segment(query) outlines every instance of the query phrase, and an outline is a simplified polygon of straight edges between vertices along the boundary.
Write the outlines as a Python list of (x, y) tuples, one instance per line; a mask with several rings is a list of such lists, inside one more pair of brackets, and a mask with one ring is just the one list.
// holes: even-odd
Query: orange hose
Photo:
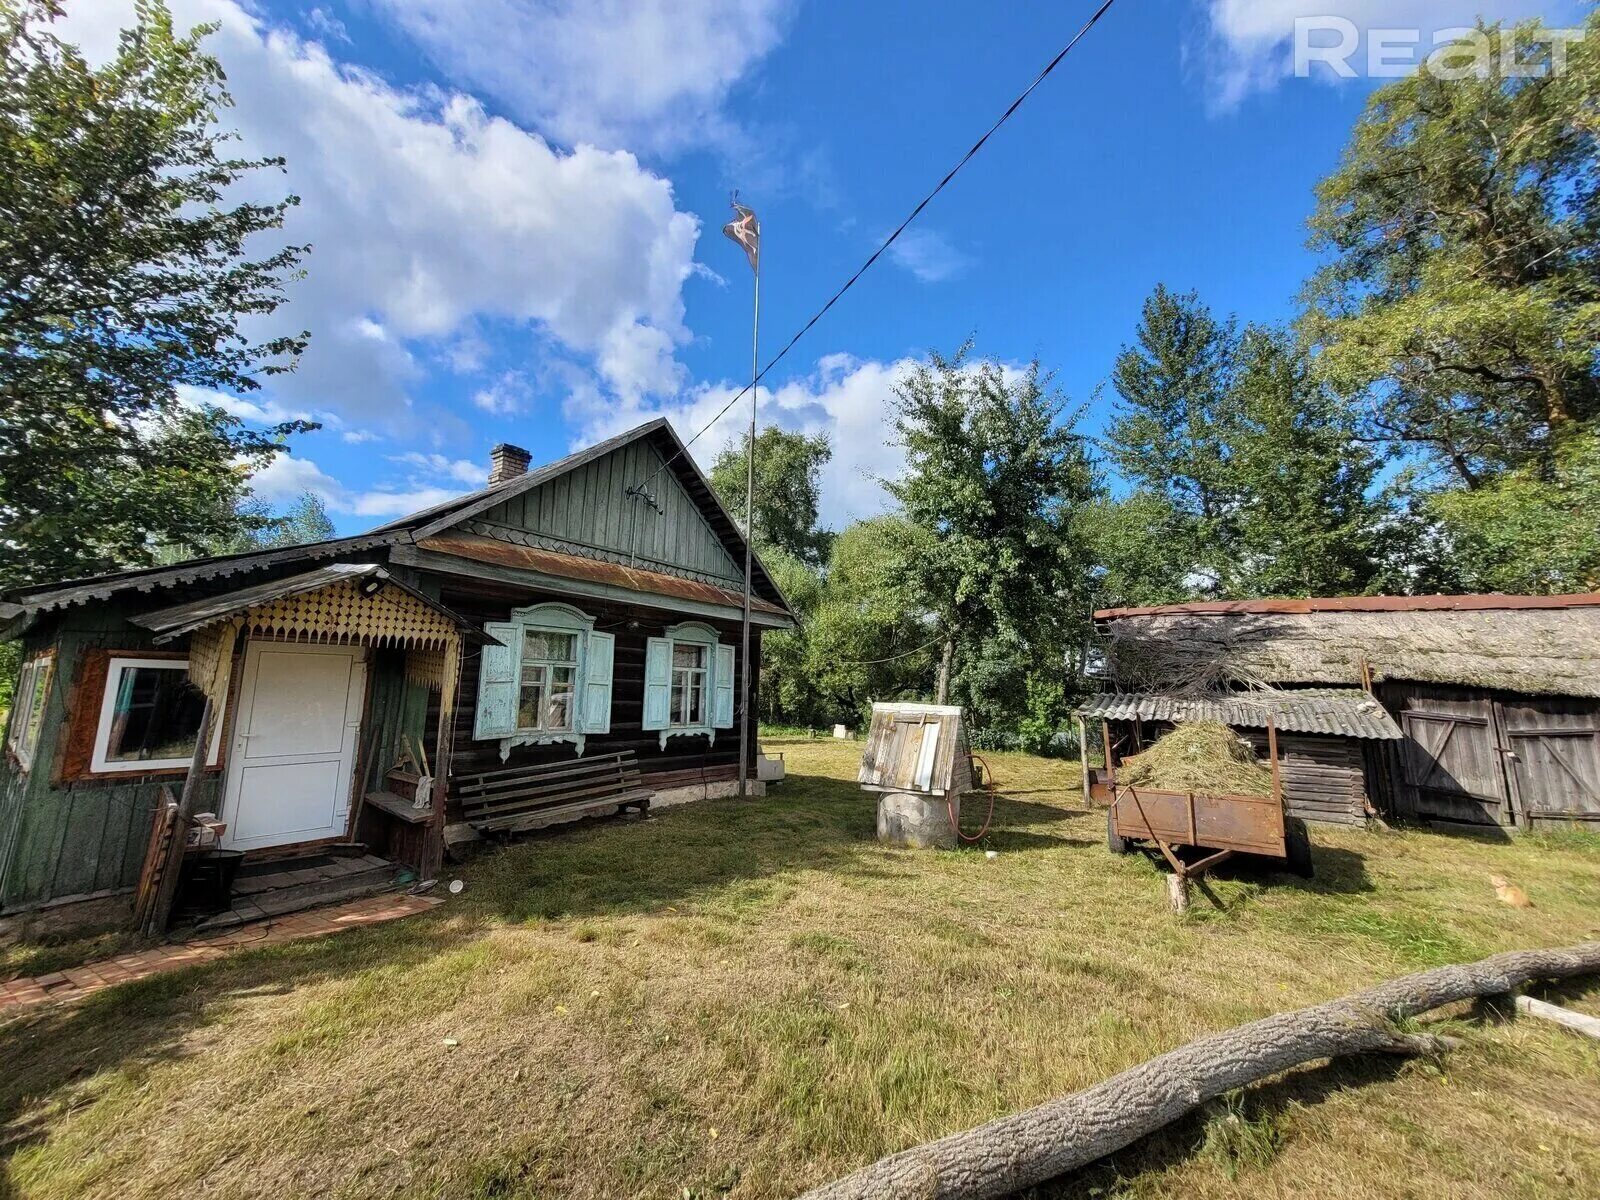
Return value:
[(989, 830), (993, 819), (996, 795), (992, 770), (987, 762), (981, 756), (969, 753), (969, 761), (981, 763), (989, 799), (988, 812), (982, 827), (976, 834), (969, 836), (961, 830), (952, 798), (947, 797), (947, 809), (953, 829), (960, 840), (973, 844), (981, 839)]

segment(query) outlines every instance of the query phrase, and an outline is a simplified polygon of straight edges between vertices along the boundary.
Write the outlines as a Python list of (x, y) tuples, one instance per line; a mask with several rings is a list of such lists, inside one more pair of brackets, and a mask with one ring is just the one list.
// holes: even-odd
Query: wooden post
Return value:
[(1268, 747), (1273, 791), (1273, 796), (1281, 809), (1283, 799), (1278, 751), (1277, 738), (1273, 717), (1269, 714), (1267, 720)]
[(1090, 808), (1091, 798), (1091, 771), (1088, 759), (1088, 749), (1086, 723), (1086, 719), (1082, 714), (1078, 714), (1076, 718), (1078, 730), (1082, 787), (1082, 803), (1086, 810)]
[(155, 901), (142, 932), (148, 937), (157, 937), (165, 933), (174, 903), (187, 842), (187, 835), (197, 804), (198, 784), (204, 772), (212, 737), (217, 705), (208, 691), (205, 698), (195, 747), (181, 793), (173, 834), (165, 861)]
[(1101, 723), (1102, 728), (1103, 748), (1108, 775), (1109, 785), (1114, 798), (1116, 786), (1116, 771), (1115, 756), (1113, 751), (1108, 722), (1103, 719)]
[(448, 785), (453, 749), (454, 715), (462, 650), (461, 639), (456, 637), (452, 646), (445, 648), (439, 719), (436, 734), (432, 804), (432, 813), (420, 868), (422, 879), (436, 879), (442, 869), (445, 845), (445, 819)]
[(1190, 905), (1190, 899), (1189, 880), (1184, 874), (1172, 873), (1167, 876), (1167, 888), (1169, 903), (1174, 913), (1181, 913), (1187, 911)]

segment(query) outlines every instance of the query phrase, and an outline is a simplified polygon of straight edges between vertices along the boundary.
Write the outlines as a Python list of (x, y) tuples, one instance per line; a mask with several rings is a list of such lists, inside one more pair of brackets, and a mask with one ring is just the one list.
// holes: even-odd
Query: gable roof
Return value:
[[(742, 562), (745, 549), (745, 536), (666, 418), (657, 418), (500, 484), (433, 506), (372, 531), (380, 535), (404, 529), (415, 543), (440, 535), (504, 502), (531, 491), (639, 440), (652, 441), (663, 462), (662, 470), (670, 471), (696, 506), (735, 562)], [(757, 553), (752, 553), (752, 592), (790, 612), (789, 603)]]
[[(0, 606), (0, 622), (14, 623), (18, 617), (105, 599), (128, 590), (149, 591), (308, 560), (334, 558), (357, 552), (412, 543), (443, 533), (489, 508), (597, 460), (637, 440), (651, 439), (666, 465), (736, 561), (743, 561), (745, 537), (666, 418), (657, 418), (505, 482), (421, 510), (358, 535), (289, 547), (193, 559), (169, 566), (142, 568), (10, 590), (3, 599), (13, 603)], [(791, 606), (757, 554), (752, 553), (752, 592), (791, 614)]]
[(128, 618), (132, 623), (153, 631), (158, 645), (210, 624), (272, 601), (312, 592), (346, 580), (370, 579), (395, 588), (449, 621), (467, 641), (480, 642), (488, 640), (469, 620), (391, 574), (379, 564), (336, 562), (302, 574), (257, 584), (217, 596), (211, 596)]

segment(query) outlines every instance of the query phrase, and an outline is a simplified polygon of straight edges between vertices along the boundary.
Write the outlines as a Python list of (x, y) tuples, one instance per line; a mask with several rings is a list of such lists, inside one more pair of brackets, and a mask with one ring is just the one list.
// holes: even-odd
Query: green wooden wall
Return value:
[(399, 756), (403, 735), (410, 737), (413, 747), (422, 739), (431, 758), (433, 753), (431, 731), (427, 727), (429, 695), (426, 686), (408, 682), (405, 669), (406, 657), (404, 650), (386, 648), (374, 651), (369, 664), (369, 696), (366, 727), (363, 744), (365, 790), (386, 790), (384, 778)]
[[(529, 532), (582, 548), (590, 548), (628, 557), (646, 568), (672, 568), (742, 586), (742, 564), (735, 561), (671, 471), (657, 472), (664, 462), (656, 449), (642, 438), (540, 486), (486, 510), (476, 521)], [(648, 481), (649, 492), (665, 511), (659, 513), (642, 500), (628, 497), (628, 487)]]
[[(24, 641), (24, 657), (53, 646), (57, 656), (32, 769), (24, 773), (7, 760), (0, 778), (0, 913), (45, 902), (112, 892), (136, 886), (162, 785), (181, 787), (181, 777), (165, 776), (76, 781), (54, 786), (52, 778), (67, 731), (67, 700), (85, 654), (93, 649), (136, 650), (152, 648), (149, 634), (127, 624), (122, 607), (111, 603), (65, 612), (54, 626), (31, 635)], [(220, 801), (220, 775), (208, 772), (201, 786), (199, 808), (214, 810)]]

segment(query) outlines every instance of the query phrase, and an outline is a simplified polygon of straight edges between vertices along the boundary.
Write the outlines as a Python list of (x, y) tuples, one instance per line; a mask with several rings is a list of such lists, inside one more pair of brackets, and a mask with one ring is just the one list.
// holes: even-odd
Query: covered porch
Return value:
[[(208, 746), (220, 748), (223, 774), (215, 798), (217, 830), (212, 852), (257, 865), (245, 877), (293, 876), (293, 859), (343, 853), (409, 868), (412, 878), (432, 879), (442, 863), (446, 781), (463, 644), (483, 640), (466, 620), (378, 564), (341, 563), (129, 618), (162, 645), (187, 638), (187, 675), (204, 699), (196, 750), (180, 792), (170, 791), (159, 809), (135, 906), (141, 924), (150, 932), (166, 927), (175, 895), (197, 809)], [(425, 715), (437, 706), (434, 729), (424, 728)]]

